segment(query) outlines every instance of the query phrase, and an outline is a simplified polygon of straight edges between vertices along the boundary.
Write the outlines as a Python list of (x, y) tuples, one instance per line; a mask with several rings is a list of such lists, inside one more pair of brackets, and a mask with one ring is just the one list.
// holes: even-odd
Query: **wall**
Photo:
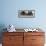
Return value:
[[(3, 28), (9, 26), (7, 25), (12, 24), (17, 28), (27, 28), (31, 27), (29, 28), (34, 27), (38, 27), (42, 28), (46, 33), (46, 7), (45, 3), (46, 5), (46, 0), (0, 0), (0, 24), (1, 26), (0, 26), (2, 30), (2, 26), (3, 27)], [(21, 9), (35, 9), (35, 18), (18, 18), (18, 10), (20, 10)], [(0, 29), (0, 31), (1, 31), (1, 30)]]
[[(46, 2), (45, 0), (1, 0), (1, 11), (0, 20), (0, 24), (3, 24), (7, 26), (7, 25), (11, 24), (15, 25), (16, 28), (23, 28), (36, 27), (40, 27), (38, 26), (45, 28), (46, 28), (46, 20), (45, 22), (46, 18), (46, 4), (45, 6)], [(18, 10), (20, 10), (21, 9), (35, 9), (35, 18), (18, 18)]]

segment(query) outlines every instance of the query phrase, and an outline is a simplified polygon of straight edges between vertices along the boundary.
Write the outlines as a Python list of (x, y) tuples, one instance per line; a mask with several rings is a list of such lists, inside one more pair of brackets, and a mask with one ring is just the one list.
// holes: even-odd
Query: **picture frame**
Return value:
[(19, 10), (18, 13), (18, 17), (23, 18), (35, 18), (35, 10)]

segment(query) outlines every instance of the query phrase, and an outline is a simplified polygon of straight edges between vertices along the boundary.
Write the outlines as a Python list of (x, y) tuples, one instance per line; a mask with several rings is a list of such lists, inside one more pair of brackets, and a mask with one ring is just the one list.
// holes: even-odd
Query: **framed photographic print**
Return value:
[(28, 18), (34, 18), (35, 16), (35, 10), (19, 10), (18, 13), (18, 17), (26, 18), (30, 17)]

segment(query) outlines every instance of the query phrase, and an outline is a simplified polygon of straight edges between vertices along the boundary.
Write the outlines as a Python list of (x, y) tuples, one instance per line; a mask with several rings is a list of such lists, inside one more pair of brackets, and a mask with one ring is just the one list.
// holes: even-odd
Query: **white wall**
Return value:
[[(46, 5), (46, 0), (1, 0), (1, 12), (2, 10), (0, 17), (0, 23), (7, 25), (6, 26), (10, 24), (16, 25), (14, 26), (17, 28), (28, 28), (31, 27), (29, 28), (34, 27), (39, 27), (45, 30), (43, 31), (46, 31), (46, 7), (45, 3)], [(35, 11), (35, 18), (18, 18), (18, 10), (20, 10), (21, 9), (32, 9), (30, 10), (34, 9)]]

